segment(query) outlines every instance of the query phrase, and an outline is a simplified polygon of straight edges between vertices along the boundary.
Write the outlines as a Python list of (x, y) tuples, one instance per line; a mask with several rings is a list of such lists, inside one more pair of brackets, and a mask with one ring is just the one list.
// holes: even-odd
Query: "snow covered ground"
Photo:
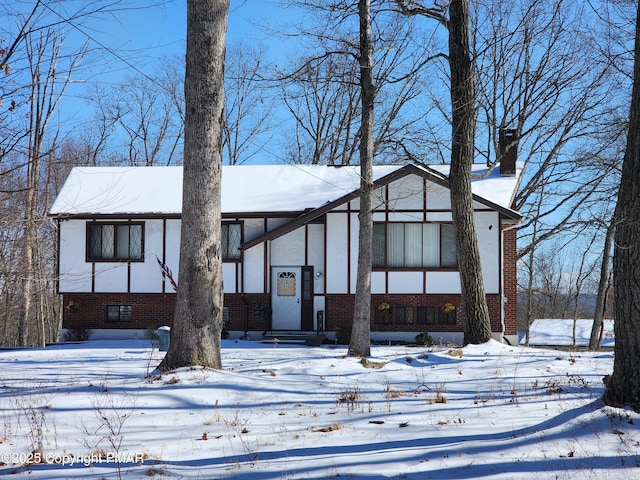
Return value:
[(161, 376), (152, 372), (164, 354), (143, 341), (97, 341), (35, 349), (0, 352), (0, 411), (1, 419), (0, 475), (34, 479), (203, 479), (226, 478), (259, 479), (349, 478), (360, 479), (640, 479), (640, 417), (630, 410), (605, 407), (600, 400), (603, 376), (612, 372), (613, 352), (568, 352), (508, 346), (494, 342), (460, 349), (399, 346), (374, 346), (368, 365), (345, 355), (346, 347), (273, 345), (241, 341), (223, 341), (223, 371), (187, 367)]
[[(574, 345), (574, 320), (570, 319), (538, 319), (533, 321), (530, 327), (530, 345), (543, 346), (569, 346)], [(593, 319), (577, 319), (575, 322), (575, 346), (588, 346), (591, 331), (593, 323)], [(603, 330), (601, 347), (614, 347), (614, 333), (613, 320), (605, 319), (603, 322)], [(522, 334), (519, 342), (524, 345), (524, 339)]]

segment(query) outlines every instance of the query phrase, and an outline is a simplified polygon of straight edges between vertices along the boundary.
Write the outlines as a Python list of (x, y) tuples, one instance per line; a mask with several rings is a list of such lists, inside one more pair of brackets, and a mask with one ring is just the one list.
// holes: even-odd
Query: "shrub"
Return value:
[(344, 345), (348, 345), (350, 344), (351, 334), (352, 333), (350, 328), (339, 328), (336, 332), (335, 336), (336, 338), (336, 342), (339, 344)]
[(78, 328), (73, 329), (66, 329), (63, 333), (61, 337), (61, 341), (66, 342), (72, 342), (85, 341), (89, 339), (92, 333), (91, 329)]
[(415, 340), (418, 345), (427, 346), (432, 346), (434, 345), (434, 341), (430, 334), (426, 332), (424, 332), (417, 335), (416, 334)]

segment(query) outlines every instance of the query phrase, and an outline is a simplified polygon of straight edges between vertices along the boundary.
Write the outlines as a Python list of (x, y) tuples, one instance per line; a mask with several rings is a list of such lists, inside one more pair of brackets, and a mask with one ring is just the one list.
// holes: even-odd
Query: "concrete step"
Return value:
[[(269, 344), (292, 344), (307, 345), (309, 339), (317, 337), (316, 332), (302, 332), (298, 333), (284, 332), (271, 332), (264, 334), (262, 342), (260, 343)], [(322, 343), (323, 336), (320, 336), (319, 343)]]

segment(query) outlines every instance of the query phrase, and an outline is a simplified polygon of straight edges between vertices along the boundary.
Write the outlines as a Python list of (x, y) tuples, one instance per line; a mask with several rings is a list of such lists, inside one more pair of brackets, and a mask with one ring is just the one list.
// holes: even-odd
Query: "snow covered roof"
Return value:
[[(359, 166), (338, 167), (313, 165), (243, 165), (222, 167), (222, 213), (259, 213), (300, 212), (319, 207), (338, 200), (359, 189)], [(182, 206), (182, 167), (74, 167), (69, 175), (50, 210), (50, 215), (56, 216), (77, 215), (101, 215), (180, 214)], [(518, 179), (522, 168), (520, 164), (516, 176), (506, 177), (500, 176), (497, 168), (486, 178), (473, 180), (473, 194), (505, 209), (509, 209), (518, 184)], [(404, 168), (398, 165), (375, 165), (374, 170), (374, 180), (379, 180)], [(448, 173), (448, 165), (438, 165), (428, 167), (444, 175)], [(485, 165), (477, 165), (474, 169), (475, 174), (486, 169)]]

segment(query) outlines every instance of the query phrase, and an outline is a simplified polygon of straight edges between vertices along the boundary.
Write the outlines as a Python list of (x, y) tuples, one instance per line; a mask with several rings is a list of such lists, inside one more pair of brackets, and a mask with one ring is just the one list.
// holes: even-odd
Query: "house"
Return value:
[[(229, 334), (257, 339), (267, 332), (325, 332), (330, 338), (337, 330), (350, 328), (354, 303), (358, 246), (359, 166), (254, 165), (222, 167), (222, 234), (225, 316)], [(58, 224), (58, 288), (64, 303), (63, 328), (92, 330), (94, 338), (122, 338), (143, 335), (145, 328), (172, 324), (175, 296), (174, 288), (159, 266), (161, 261), (178, 280), (182, 177), (182, 167), (74, 167), (49, 212)], [(416, 333), (429, 332), (436, 341), (461, 342), (464, 318), (458, 308), (461, 298), (447, 179), (448, 165), (375, 165), (374, 258), (372, 268), (371, 337), (375, 340), (414, 340)], [(473, 181), (474, 205), (484, 280), (494, 337), (517, 342), (516, 307), (516, 237), (514, 228), (521, 216), (511, 208), (523, 166), (513, 164), (506, 175), (497, 170)], [(474, 173), (486, 173), (486, 165), (474, 165)]]

